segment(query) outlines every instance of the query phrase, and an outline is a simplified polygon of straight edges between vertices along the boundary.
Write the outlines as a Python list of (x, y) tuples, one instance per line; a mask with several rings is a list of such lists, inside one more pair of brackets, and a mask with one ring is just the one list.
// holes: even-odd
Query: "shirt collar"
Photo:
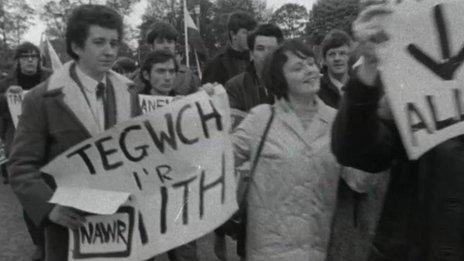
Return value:
[[(76, 64), (76, 72), (77, 76), (80, 81), (82, 85), (85, 90), (92, 93), (96, 91), (97, 86), (99, 83), (99, 82), (95, 80), (82, 71), (79, 67), (80, 66)], [(106, 73), (101, 82), (102, 83), (106, 85)]]
[(329, 78), (332, 83), (335, 87), (337, 87), (338, 90), (342, 91), (342, 89), (344, 86), (344, 84), (338, 80), (334, 78), (328, 73)]

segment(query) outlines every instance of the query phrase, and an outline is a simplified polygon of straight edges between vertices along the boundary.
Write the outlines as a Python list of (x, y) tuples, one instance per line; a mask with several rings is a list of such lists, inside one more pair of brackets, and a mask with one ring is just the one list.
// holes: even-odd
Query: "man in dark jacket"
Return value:
[(239, 74), (230, 79), (225, 85), (226, 90), (229, 98), (231, 108), (237, 109), (242, 111), (247, 112), (252, 108), (263, 103), (273, 103), (273, 95), (269, 93), (266, 88), (264, 88), (260, 75), (265, 57), (270, 52), (278, 46), (284, 40), (282, 32), (276, 25), (270, 24), (264, 24), (257, 27), (257, 29), (250, 34), (249, 33), (247, 41), (250, 50), (251, 60), (245, 72)]
[[(11, 116), (8, 107), (6, 95), (8, 90), (18, 92), (31, 89), (48, 78), (51, 72), (41, 67), (39, 48), (30, 42), (24, 42), (17, 47), (14, 58), (15, 58), (16, 62), (15, 70), (12, 71), (9, 76), (0, 83), (0, 140), (4, 141), (5, 147), (4, 147), (7, 158), (9, 156), (15, 130)], [(43, 230), (34, 225), (29, 216), (23, 211), (23, 216), (27, 226), (29, 233), (36, 248), (31, 259), (36, 260), (42, 258), (42, 249), (44, 245)], [(5, 165), (1, 165), (1, 171), (7, 183), (7, 173)]]
[(350, 80), (335, 121), (332, 136), (332, 149), (340, 163), (371, 172), (377, 172), (392, 167), (391, 180), (370, 258), (371, 261), (422, 261), (439, 260), (460, 261), (464, 260), (464, 178), (462, 174), (464, 167), (464, 136), (450, 139), (432, 149), (415, 161), (408, 160), (394, 124), (391, 120), (385, 120), (378, 115), (379, 101), (383, 94), (381, 81), (377, 71), (378, 58), (375, 54), (376, 43), (383, 42), (388, 38), (383, 31), (382, 17), (388, 16), (391, 11), (384, 6), (372, 6), (362, 12), (355, 23), (354, 30), (361, 43), (360, 49), (364, 61), (356, 70), (356, 78)]
[(349, 62), (351, 51), (351, 39), (346, 32), (339, 30), (331, 30), (325, 37), (321, 44), (322, 56), (325, 67), (323, 71), (324, 75), (321, 79), (321, 85), (318, 94), (322, 101), (331, 107), (337, 108), (343, 91), (343, 88), (349, 80)]
[(43, 81), (46, 80), (51, 73), (50, 71), (41, 67), (40, 58), (40, 52), (38, 47), (29, 42), (24, 42), (17, 47), (14, 57), (16, 61), (15, 69), (11, 72), (7, 78), (0, 82), (0, 139), (4, 141), (7, 155), (9, 154), (11, 144), (13, 137), (14, 127), (8, 107), (6, 96), (8, 89), (12, 87), (11, 91), (20, 92), (23, 90), (29, 90)]
[(235, 12), (230, 15), (227, 24), (227, 34), (229, 38), (229, 44), (225, 50), (208, 62), (203, 73), (202, 83), (212, 83), (216, 82), (224, 85), (226, 82), (234, 76), (244, 71), (248, 65), (250, 60), (249, 51), (247, 40), (248, 33), (256, 27), (257, 23), (251, 16), (243, 12)]

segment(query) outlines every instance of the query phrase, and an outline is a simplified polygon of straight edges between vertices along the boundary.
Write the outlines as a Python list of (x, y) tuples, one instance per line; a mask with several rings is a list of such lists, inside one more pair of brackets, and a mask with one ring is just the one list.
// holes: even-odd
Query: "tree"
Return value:
[(266, 7), (266, 2), (263, 0), (217, 0), (215, 6), (213, 10), (212, 22), (209, 29), (212, 33), (213, 39), (211, 39), (213, 44), (212, 48), (215, 50), (219, 49), (225, 46), (228, 42), (227, 21), (228, 18), (231, 13), (237, 11), (244, 11), (248, 13), (253, 17), (260, 23), (267, 22), (269, 19), (269, 15), (270, 11)]
[(281, 28), (283, 33), (286, 38), (296, 38), (304, 34), (304, 30), (307, 22), (308, 22), (308, 13), (305, 7), (302, 5), (291, 3), (289, 3), (282, 6), (273, 13), (271, 20), (271, 22), (277, 25)]
[(309, 22), (306, 29), (306, 33), (309, 35), (324, 35), (333, 29), (341, 29), (351, 34), (351, 24), (356, 18), (359, 12), (359, 4), (360, 0), (318, 0), (313, 6), (313, 8), (309, 16)]
[(0, 36), (3, 42), (3, 48), (9, 48), (13, 45), (19, 45), (22, 36), (33, 23), (32, 21), (33, 17), (34, 11), (26, 2), (25, 0), (0, 0)]
[[(65, 30), (66, 22), (70, 15), (73, 9), (80, 5), (92, 3), (93, 4), (106, 4), (114, 9), (123, 16), (128, 15), (131, 11), (131, 6), (141, 0), (62, 0), (56, 1), (52, 0), (45, 3), (43, 10), (39, 15), (42, 21), (44, 21), (46, 25), (45, 35), (53, 45), (58, 55), (63, 62), (70, 59), (66, 52), (65, 35)], [(121, 48), (125, 55), (128, 55), (132, 53), (127, 45), (123, 43), (123, 48)], [(125, 25), (125, 31), (129, 31), (128, 25)], [(126, 37), (124, 40), (128, 40)], [(129, 56), (133, 58), (133, 55)]]

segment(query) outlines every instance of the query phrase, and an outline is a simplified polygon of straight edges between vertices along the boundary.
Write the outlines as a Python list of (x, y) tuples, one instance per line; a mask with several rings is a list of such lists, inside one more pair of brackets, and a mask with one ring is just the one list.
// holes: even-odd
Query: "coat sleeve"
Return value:
[(53, 190), (44, 180), (40, 171), (41, 167), (46, 164), (46, 160), (47, 142), (51, 142), (48, 138), (44, 108), (41, 106), (42, 98), (38, 96), (38, 91), (25, 96), (23, 103), (23, 111), (19, 121), (18, 126), (12, 146), (12, 151), (10, 157), (10, 163), (9, 172), (11, 185), (19, 200), (28, 214), (37, 225), (41, 224), (47, 217), (54, 205), (47, 202), (53, 194)]
[[(335, 120), (332, 131), (332, 149), (337, 159), (342, 165), (351, 167), (369, 172), (377, 172), (385, 170), (390, 167), (398, 149), (402, 145), (397, 142), (391, 129), (384, 124), (377, 114), (378, 102), (381, 96), (381, 89), (378, 87), (366, 86), (356, 79), (351, 79), (348, 84)], [(380, 79), (377, 81), (380, 87)]]
[(225, 76), (226, 71), (221, 62), (220, 56), (217, 56), (208, 62), (204, 70), (202, 78), (202, 84), (208, 83), (212, 83), (217, 82), (221, 84), (225, 84), (226, 81)]
[(243, 103), (241, 100), (243, 95), (244, 94), (240, 92), (240, 84), (243, 80), (242, 74), (239, 74), (226, 82), (225, 87), (226, 90), (228, 95), (230, 106), (231, 108), (236, 109), (243, 111), (246, 109), (242, 107)]

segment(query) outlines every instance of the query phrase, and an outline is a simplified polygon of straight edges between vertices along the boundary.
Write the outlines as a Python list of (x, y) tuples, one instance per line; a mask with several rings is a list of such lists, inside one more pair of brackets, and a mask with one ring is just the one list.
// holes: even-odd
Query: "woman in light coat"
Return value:
[[(267, 57), (263, 75), (264, 84), (278, 99), (272, 107), (275, 113), (254, 173), (248, 182), (249, 190), (246, 196), (247, 204), (247, 227), (246, 260), (319, 261), (326, 261), (332, 219), (336, 203), (338, 182), (341, 177), (348, 179), (348, 184), (358, 191), (367, 190), (371, 174), (361, 175), (338, 164), (330, 149), (330, 129), (336, 111), (325, 105), (317, 96), (321, 75), (313, 54), (302, 42), (291, 40), (286, 42)], [(259, 105), (252, 110), (234, 132), (233, 139), (237, 167), (246, 162), (253, 162), (261, 138), (271, 115), (271, 105)]]

